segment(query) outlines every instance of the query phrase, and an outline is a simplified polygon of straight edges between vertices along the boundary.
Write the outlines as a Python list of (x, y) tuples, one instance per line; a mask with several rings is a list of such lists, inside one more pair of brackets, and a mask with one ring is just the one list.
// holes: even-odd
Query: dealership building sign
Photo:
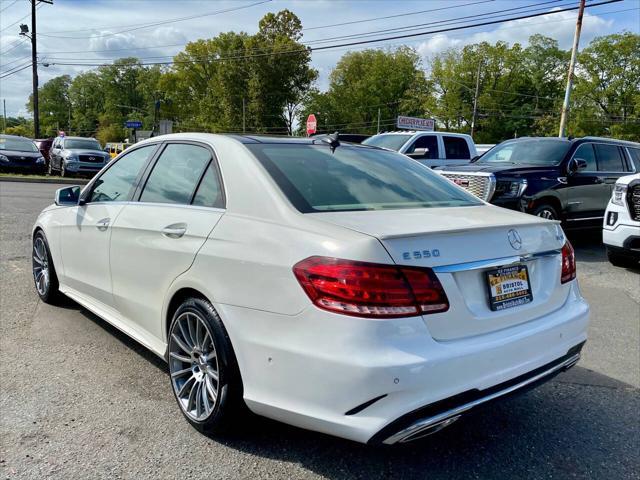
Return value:
[(431, 119), (419, 118), (403, 116), (397, 116), (397, 128), (402, 129), (414, 130), (433, 131), (435, 130), (435, 120)]

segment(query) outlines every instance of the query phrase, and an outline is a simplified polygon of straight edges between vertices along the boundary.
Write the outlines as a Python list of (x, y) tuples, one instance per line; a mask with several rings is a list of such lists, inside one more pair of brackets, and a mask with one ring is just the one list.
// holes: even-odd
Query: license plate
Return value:
[(528, 303), (533, 300), (529, 279), (527, 267), (524, 265), (516, 265), (514, 266), (504, 267), (486, 272), (489, 291), (489, 303), (491, 310), (498, 311)]

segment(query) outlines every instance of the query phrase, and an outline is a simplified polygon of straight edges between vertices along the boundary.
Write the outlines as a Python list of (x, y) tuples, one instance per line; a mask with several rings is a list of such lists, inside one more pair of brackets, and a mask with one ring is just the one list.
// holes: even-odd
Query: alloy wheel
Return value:
[(46, 246), (42, 237), (38, 236), (34, 241), (33, 248), (33, 258), (32, 262), (33, 274), (37, 290), (40, 295), (45, 297), (48, 292), (50, 283), (49, 261)]
[(219, 376), (218, 361), (211, 331), (205, 320), (199, 314), (192, 312), (184, 312), (175, 320), (171, 333), (169, 345), (169, 367), (172, 385), (179, 404), (186, 415), (193, 420), (202, 421), (208, 418), (213, 411), (217, 401), (219, 390)]
[(555, 220), (555, 214), (551, 210), (545, 209), (543, 209), (538, 212), (537, 211), (537, 216), (540, 217), (550, 220)]

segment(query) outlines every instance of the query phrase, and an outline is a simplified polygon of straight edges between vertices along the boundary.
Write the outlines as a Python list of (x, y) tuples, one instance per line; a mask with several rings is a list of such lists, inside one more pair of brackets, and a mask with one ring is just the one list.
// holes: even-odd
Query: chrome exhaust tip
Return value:
[(436, 433), (457, 421), (462, 415), (457, 415), (441, 420), (435, 423), (429, 424), (422, 426), (418, 424), (405, 429), (386, 439), (383, 443), (387, 444), (404, 443), (410, 442)]

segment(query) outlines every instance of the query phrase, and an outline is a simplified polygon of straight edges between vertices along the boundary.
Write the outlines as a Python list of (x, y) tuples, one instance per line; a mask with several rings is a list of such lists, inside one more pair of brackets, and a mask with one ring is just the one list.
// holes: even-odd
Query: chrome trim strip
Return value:
[(519, 263), (531, 261), (537, 258), (550, 257), (562, 254), (561, 253), (561, 248), (547, 251), (530, 254), (511, 256), (470, 262), (432, 267), (432, 268), (435, 273), (453, 273), (463, 271), (467, 271), (487, 268), (504, 266), (516, 263)]
[(570, 219), (572, 218), (567, 218), (566, 221), (571, 222), (577, 221), (596, 220), (603, 220), (604, 218), (604, 216), (597, 216), (595, 217), (590, 217), (576, 218)]
[(479, 405), (513, 392), (554, 373), (560, 370), (567, 369), (576, 364), (580, 358), (580, 353), (577, 353), (561, 363), (517, 384), (500, 391), (452, 409), (437, 415), (419, 420), (408, 427), (385, 439), (383, 443), (387, 444), (402, 443), (404, 439), (412, 436), (423, 430), (454, 416), (459, 415)]

